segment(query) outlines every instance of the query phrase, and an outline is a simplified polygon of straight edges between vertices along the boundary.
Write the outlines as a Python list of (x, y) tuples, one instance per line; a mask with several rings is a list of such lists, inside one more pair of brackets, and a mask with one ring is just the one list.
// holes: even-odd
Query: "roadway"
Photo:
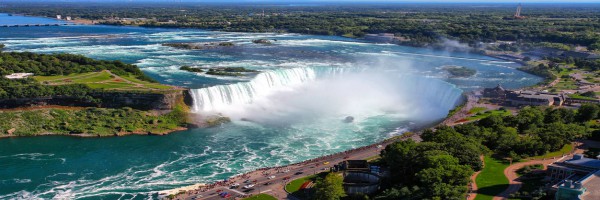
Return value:
[[(188, 200), (201, 199), (207, 199), (211, 200), (222, 199), (234, 199), (262, 193), (266, 193), (280, 199), (288, 199), (295, 200), (298, 199), (288, 194), (284, 189), (286, 184), (293, 180), (322, 172), (327, 171), (336, 164), (345, 160), (363, 160), (380, 154), (380, 151), (384, 149), (386, 145), (390, 144), (398, 139), (393, 140), (388, 140), (383, 142), (352, 150), (322, 157), (299, 163), (293, 164), (286, 166), (255, 170), (244, 175), (237, 176), (230, 179), (226, 182), (213, 187), (207, 187), (189, 191), (176, 197), (175, 199), (184, 199)], [(224, 198), (218, 195), (223, 192), (226, 192), (232, 196), (229, 198)], [(400, 139), (414, 138), (412, 140), (420, 140), (417, 135), (410, 137), (404, 137)], [(254, 184), (251, 190), (245, 189), (243, 187), (250, 184)], [(234, 184), (239, 184), (239, 187), (235, 188), (229, 187)]]

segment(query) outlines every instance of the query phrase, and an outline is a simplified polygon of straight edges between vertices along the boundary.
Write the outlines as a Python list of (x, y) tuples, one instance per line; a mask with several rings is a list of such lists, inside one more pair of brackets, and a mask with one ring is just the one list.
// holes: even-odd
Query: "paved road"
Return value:
[[(219, 185), (207, 188), (201, 188), (197, 190), (189, 191), (182, 195), (180, 195), (175, 199), (184, 199), (188, 200), (195, 199), (209, 199), (213, 200), (220, 199), (226, 199), (218, 195), (219, 193), (226, 192), (231, 195), (231, 198), (254, 195), (261, 193), (267, 193), (279, 199), (285, 199), (298, 200), (284, 191), (284, 186), (291, 181), (312, 174), (316, 174), (327, 170), (334, 165), (345, 160), (363, 160), (378, 155), (385, 146), (399, 139), (393, 140), (388, 140), (384, 142), (336, 154), (330, 155), (304, 162), (281, 167), (277, 167), (266, 169), (261, 169), (248, 173), (243, 176), (238, 176), (231, 178), (228, 182), (219, 184)], [(242, 187), (250, 184), (254, 184), (251, 190), (243, 189)], [(420, 140), (417, 134), (416, 136), (400, 138), (403, 139), (411, 138), (414, 140)], [(236, 183), (240, 185), (238, 188), (231, 188), (230, 186)]]

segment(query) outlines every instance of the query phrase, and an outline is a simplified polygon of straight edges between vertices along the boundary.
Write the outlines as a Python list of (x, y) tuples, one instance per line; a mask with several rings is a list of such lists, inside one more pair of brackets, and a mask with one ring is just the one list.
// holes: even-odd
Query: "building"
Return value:
[(534, 91), (510, 91), (506, 93), (506, 103), (512, 106), (562, 106), (566, 100), (564, 94), (553, 94), (544, 92)]
[(5, 78), (10, 79), (22, 79), (35, 75), (32, 73), (12, 73), (14, 74), (6, 75)]
[(555, 57), (566, 58), (573, 57), (571, 58), (591, 59), (600, 59), (600, 55), (592, 53), (587, 52), (569, 51), (554, 48), (542, 47), (541, 48), (537, 48), (524, 54), (528, 56), (530, 56), (539, 58), (548, 57)]
[(344, 180), (343, 186), (346, 193), (351, 195), (354, 194), (371, 194), (379, 190), (380, 181), (381, 177), (379, 175), (380, 169), (376, 166), (370, 166), (366, 160), (347, 160), (342, 162), (337, 165), (340, 170), (343, 170), (343, 176)]
[(56, 15), (56, 19), (61, 20), (62, 18), (62, 16), (60, 15)]
[(67, 16), (66, 19), (67, 21), (71, 21), (73, 19), (69, 16)]
[(499, 83), (496, 87), (492, 88), (484, 88), (483, 95), (483, 97), (490, 98), (500, 99), (504, 100), (506, 98), (506, 94), (507, 92)]
[(564, 200), (579, 199), (583, 200), (600, 199), (600, 159), (585, 158), (582, 154), (576, 154), (571, 159), (561, 162), (552, 163), (548, 167), (547, 174), (552, 184), (551, 190), (556, 192), (555, 197), (556, 200)]

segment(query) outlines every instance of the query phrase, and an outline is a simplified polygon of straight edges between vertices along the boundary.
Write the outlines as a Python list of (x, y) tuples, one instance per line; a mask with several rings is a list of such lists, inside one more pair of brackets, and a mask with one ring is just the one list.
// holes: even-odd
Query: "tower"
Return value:
[(519, 2), (515, 15), (513, 16), (517, 19), (522, 19), (526, 17), (521, 16), (521, 14), (522, 6)]

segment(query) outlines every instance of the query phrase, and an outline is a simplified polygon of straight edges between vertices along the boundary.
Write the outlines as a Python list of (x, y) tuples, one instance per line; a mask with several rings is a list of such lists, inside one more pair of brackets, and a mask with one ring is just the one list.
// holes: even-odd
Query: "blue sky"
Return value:
[(600, 0), (370, 0), (302, 0), (0, 0), (0, 2), (24, 2), (28, 1), (43, 2), (105, 2), (109, 1), (112, 2), (149, 2), (147, 1), (156, 2), (180, 2), (178, 1), (187, 2), (212, 2), (210, 3), (219, 2), (274, 2), (272, 3), (280, 2), (278, 3), (295, 2), (297, 3), (302, 2), (312, 2), (310, 3), (319, 2), (378, 2), (380, 3), (385, 2), (405, 2), (416, 3), (420, 2), (427, 3), (435, 2), (440, 3), (600, 3)]

